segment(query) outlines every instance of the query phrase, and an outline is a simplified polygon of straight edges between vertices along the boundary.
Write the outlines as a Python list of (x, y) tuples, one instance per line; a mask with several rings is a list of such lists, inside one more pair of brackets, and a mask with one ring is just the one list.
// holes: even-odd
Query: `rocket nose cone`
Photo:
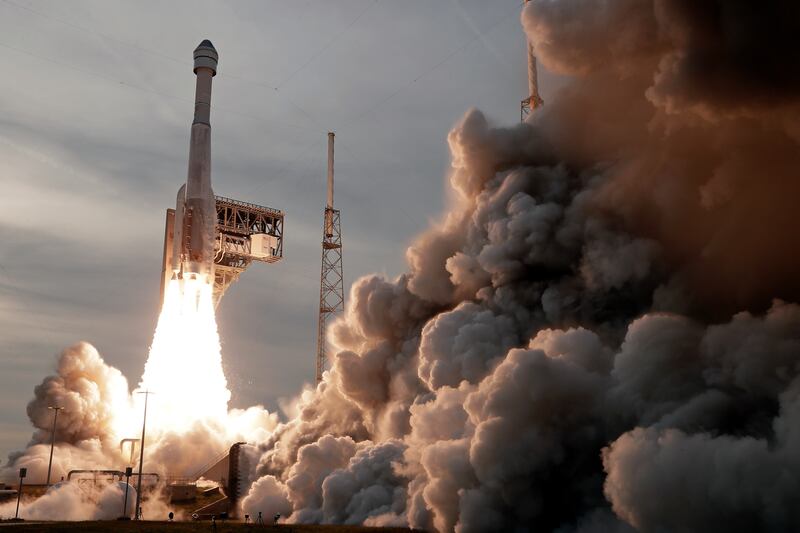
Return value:
[(212, 50), (216, 51), (215, 47), (213, 45), (210, 40), (206, 39), (205, 39), (198, 45), (197, 49), (204, 48), (209, 48)]
[(217, 52), (210, 40), (207, 39), (202, 41), (194, 51), (194, 71), (196, 74), (199, 68), (207, 68), (212, 71), (212, 75), (216, 75), (217, 66), (219, 57)]

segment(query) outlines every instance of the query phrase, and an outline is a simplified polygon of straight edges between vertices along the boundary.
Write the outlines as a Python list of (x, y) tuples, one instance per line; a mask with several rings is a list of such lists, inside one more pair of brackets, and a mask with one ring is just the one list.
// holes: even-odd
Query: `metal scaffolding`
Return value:
[(327, 324), (330, 317), (334, 314), (344, 309), (342, 246), (340, 219), (340, 211), (333, 207), (334, 155), (334, 133), (328, 132), (328, 147), (327, 204), (324, 212), (322, 250), (320, 294), (317, 340), (316, 375), (316, 383), (320, 382), (328, 361), (326, 336)]
[(273, 263), (283, 259), (283, 233), (284, 213), (278, 210), (228, 198), (216, 196), (217, 221), (215, 227), (216, 238), (214, 264), (215, 279), (213, 292), (215, 305), (219, 303), (226, 290), (253, 261)]
[[(538, 84), (537, 62), (532, 43), (528, 39), (527, 44), (528, 76), (528, 88), (529, 96), (521, 101), (520, 108), (520, 113), (521, 121), (525, 121), (530, 114), (536, 109), (544, 104), (543, 100), (539, 95)], [(529, 0), (525, 0), (526, 5)]]
[(324, 230), (322, 245), (322, 257), (319, 314), (317, 344), (316, 375), (316, 382), (320, 382), (327, 363), (326, 329), (328, 320), (331, 316), (344, 309), (342, 249), (340, 218), (340, 210), (325, 208), (325, 219), (330, 222), (331, 234)]
[[(283, 258), (283, 249), (284, 212), (279, 210), (215, 195), (216, 214), (214, 252), (214, 279), (213, 296), (214, 306), (218, 305), (226, 290), (253, 261), (275, 263)], [(167, 209), (162, 267), (161, 295), (163, 300), (165, 289), (173, 275), (173, 241), (175, 237), (175, 209)], [(187, 226), (191, 224), (190, 212), (184, 222)], [(185, 228), (181, 235), (188, 236), (189, 230)]]

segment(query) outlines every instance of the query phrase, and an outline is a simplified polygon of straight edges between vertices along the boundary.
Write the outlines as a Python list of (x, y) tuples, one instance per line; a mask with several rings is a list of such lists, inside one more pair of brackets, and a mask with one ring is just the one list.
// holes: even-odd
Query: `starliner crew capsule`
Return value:
[(175, 214), (172, 256), (172, 277), (177, 279), (203, 277), (213, 281), (214, 273), (215, 223), (216, 219), (215, 197), (211, 185), (211, 168), (210, 145), (211, 138), (210, 111), (212, 79), (217, 73), (218, 54), (210, 40), (203, 40), (194, 51), (194, 72), (196, 76), (196, 85), (194, 118), (191, 128), (187, 181), (178, 191)]

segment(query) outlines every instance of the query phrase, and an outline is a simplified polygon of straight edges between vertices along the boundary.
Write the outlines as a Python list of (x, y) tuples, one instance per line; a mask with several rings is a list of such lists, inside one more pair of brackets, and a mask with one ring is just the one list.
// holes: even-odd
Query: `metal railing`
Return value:
[(242, 201), (220, 196), (215, 196), (215, 200), (218, 202), (227, 203), (236, 206), (259, 211), (278, 217), (283, 217), (284, 213), (283, 211), (247, 202)]

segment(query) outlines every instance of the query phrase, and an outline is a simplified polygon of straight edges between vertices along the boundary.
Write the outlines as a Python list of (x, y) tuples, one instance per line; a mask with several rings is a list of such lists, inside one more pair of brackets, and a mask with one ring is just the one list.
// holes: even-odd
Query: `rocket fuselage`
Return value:
[(174, 241), (172, 270), (180, 277), (188, 275), (204, 276), (213, 280), (216, 210), (215, 198), (211, 185), (211, 165), (210, 148), (211, 142), (210, 110), (212, 79), (216, 72), (218, 55), (210, 41), (204, 40), (194, 51), (194, 71), (196, 75), (195, 109), (193, 122), (191, 127), (188, 170), (186, 182), (178, 191), (174, 228)]

